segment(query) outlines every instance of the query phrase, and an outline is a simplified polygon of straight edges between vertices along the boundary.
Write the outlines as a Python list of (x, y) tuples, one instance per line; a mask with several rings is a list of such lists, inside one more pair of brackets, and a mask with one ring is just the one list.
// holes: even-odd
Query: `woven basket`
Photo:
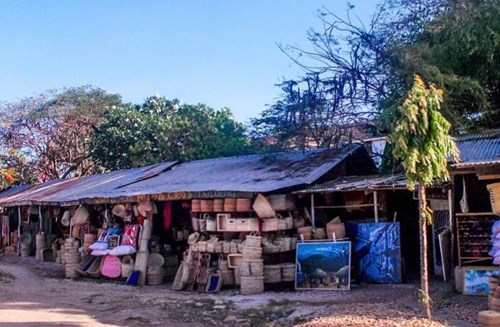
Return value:
[(262, 276), (255, 276), (249, 277), (241, 276), (240, 294), (244, 295), (248, 295), (261, 294), (264, 292), (264, 277)]
[(262, 256), (262, 248), (260, 247), (258, 247), (244, 246), (242, 253), (244, 259), (260, 259)]
[(80, 255), (78, 254), (68, 254), (68, 252), (65, 256), (65, 263), (68, 264), (76, 264), (80, 263), (81, 259)]
[(224, 199), (214, 199), (213, 202), (213, 211), (216, 212), (224, 212)]
[(314, 239), (325, 239), (326, 237), (326, 232), (324, 228), (314, 228), (316, 229), (312, 229), (312, 235)]
[(492, 183), (494, 184), (489, 184), (488, 183), (487, 188), (490, 194), (490, 199), (492, 210), (492, 212), (496, 215), (500, 215), (500, 183)]
[(200, 230), (200, 221), (199, 219), (195, 217), (191, 217), (192, 226), (193, 232), (199, 232)]
[(333, 239), (333, 235), (335, 232), (335, 236), (338, 240), (339, 239), (345, 238), (346, 234), (345, 228), (345, 224), (343, 223), (328, 223), (326, 227), (327, 238), (332, 239)]
[(264, 269), (263, 273), (264, 277), (264, 282), (267, 283), (278, 283), (282, 281), (281, 274), (281, 267), (278, 265), (264, 265)]
[(131, 256), (127, 255), (123, 257), (121, 264), (121, 277), (124, 278), (128, 278), (128, 277), (130, 273), (133, 269), (134, 267), (135, 261)]
[(293, 221), (293, 228), (297, 228), (304, 227), (305, 225), (305, 219), (301, 217), (297, 218), (294, 218)]
[(194, 212), (201, 212), (201, 200), (199, 199), (192, 199), (191, 202), (191, 211)]
[(206, 219), (206, 231), (210, 232), (214, 232), (217, 231), (217, 224), (215, 220)]
[(235, 285), (237, 285), (237, 286), (241, 285), (241, 274), (239, 266), (238, 266), (234, 268), (234, 273)]
[(27, 257), (31, 255), (31, 246), (28, 248), (21, 248), (20, 253), (21, 257)]
[(489, 327), (496, 327), (500, 326), (500, 313), (495, 311), (489, 310), (485, 311), (482, 311), (478, 313), (478, 318), (477, 320), (480, 326)]
[(227, 241), (223, 242), (223, 253), (226, 254), (230, 254), (231, 252), (231, 242)]
[(202, 212), (212, 212), (213, 210), (213, 200), (211, 200), (203, 199), (202, 201), (201, 199), (200, 207)]
[(290, 251), (291, 239), (290, 237), (283, 237), (279, 238), (279, 248), (280, 252), (286, 252)]
[(222, 279), (222, 285), (225, 286), (233, 286), (235, 283), (235, 279), (234, 272), (231, 268), (231, 270), (219, 270), (221, 269), (217, 270), (217, 273), (221, 275)]
[(263, 276), (264, 269), (263, 260), (264, 259), (242, 259), (240, 265), (240, 270), (241, 276), (249, 277), (252, 276)]
[(155, 269), (163, 267), (165, 261), (162, 255), (158, 253), (151, 253), (150, 255), (149, 253), (147, 265), (148, 269)]
[(236, 201), (236, 211), (239, 212), (247, 212), (252, 211), (252, 200), (249, 198), (237, 198)]
[(147, 271), (147, 275), (146, 284), (149, 285), (159, 285), (163, 283), (165, 273), (163, 268), (158, 268), (154, 269), (148, 269)]
[(246, 243), (245, 241), (246, 246), (257, 247), (261, 247), (262, 243), (262, 238), (261, 236), (257, 236), (257, 233), (253, 233), (246, 235)]
[(198, 251), (201, 252), (207, 252), (207, 241), (200, 241), (198, 242), (197, 243), (198, 247)]
[(76, 278), (80, 276), (76, 270), (78, 266), (78, 264), (66, 264), (65, 267), (65, 274), (66, 278)]
[(236, 210), (236, 198), (225, 198), (224, 201), (224, 212), (235, 212)]
[(238, 243), (236, 242), (231, 242), (230, 247), (230, 253), (233, 254), (237, 254), (238, 252)]
[(218, 269), (221, 270), (229, 270), (229, 264), (227, 259), (222, 255), (220, 255), (218, 261)]
[(312, 228), (311, 226), (307, 226), (305, 227), (301, 227), (297, 228), (297, 233), (302, 236), (304, 240), (310, 240), (312, 237)]
[(281, 277), (282, 281), (286, 282), (295, 280), (295, 264), (293, 263), (282, 263), (278, 265), (281, 267)]
[(284, 218), (286, 225), (286, 229), (292, 229), (294, 228), (293, 223), (293, 218), (291, 217), (287, 217), (285, 218)]

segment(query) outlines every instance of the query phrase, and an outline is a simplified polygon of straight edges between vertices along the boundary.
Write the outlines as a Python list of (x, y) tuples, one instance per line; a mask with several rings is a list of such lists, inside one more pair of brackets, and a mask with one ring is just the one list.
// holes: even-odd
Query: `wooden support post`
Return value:
[(16, 251), (16, 255), (19, 256), (20, 256), (20, 245), (21, 227), (21, 223), (22, 219), (21, 214), (21, 208), (22, 207), (18, 206), (18, 225), (17, 234)]
[(374, 202), (374, 211), (375, 223), (378, 223), (378, 204), (377, 191), (375, 191), (373, 192)]
[(315, 228), (315, 204), (314, 193), (312, 193), (311, 196), (311, 219), (312, 227)]

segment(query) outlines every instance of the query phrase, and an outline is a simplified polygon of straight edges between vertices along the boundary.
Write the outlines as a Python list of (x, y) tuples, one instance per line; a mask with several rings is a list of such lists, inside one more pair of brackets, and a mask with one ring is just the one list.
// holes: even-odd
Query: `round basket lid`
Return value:
[(28, 233), (23, 233), (20, 237), (20, 242), (23, 243), (31, 243), (32, 237), (31, 239), (31, 235)]

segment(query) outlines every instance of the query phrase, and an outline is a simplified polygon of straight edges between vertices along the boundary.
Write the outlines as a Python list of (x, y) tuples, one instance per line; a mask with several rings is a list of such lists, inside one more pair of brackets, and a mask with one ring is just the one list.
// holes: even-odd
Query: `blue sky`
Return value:
[[(0, 1), (0, 101), (12, 101), (37, 94), (47, 89), (87, 85), (99, 87), (110, 93), (120, 93), (126, 102), (141, 103), (146, 97), (158, 94), (170, 98), (178, 98), (187, 103), (204, 103), (216, 109), (229, 106), (238, 121), (244, 122), (260, 113), (279, 96), (280, 90), (275, 85), (285, 78), (296, 78), (301, 72), (278, 48), (276, 43), (296, 45), (307, 48), (307, 29), (321, 27), (316, 11), (323, 6), (342, 16), (346, 11), (347, 0), (234, 0), (92, 1), (33, 1)], [(374, 8), (375, 0), (351, 0), (356, 7), (354, 11), (362, 20), (368, 20)]]

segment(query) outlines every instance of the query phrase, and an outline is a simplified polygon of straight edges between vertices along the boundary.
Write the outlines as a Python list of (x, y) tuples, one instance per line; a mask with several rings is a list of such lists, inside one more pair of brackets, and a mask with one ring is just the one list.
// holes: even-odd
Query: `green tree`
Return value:
[(87, 86), (57, 90), (51, 90), (34, 97), (26, 98), (14, 103), (5, 103), (0, 106), (0, 167), (5, 168), (14, 167), (18, 182), (25, 183), (92, 174), (94, 170), (94, 165), (90, 158), (89, 140), (95, 128), (103, 118), (106, 108), (111, 105), (121, 104), (121, 99), (119, 95), (108, 94), (103, 90)]
[(390, 141), (394, 145), (393, 154), (396, 159), (401, 160), (407, 179), (407, 187), (412, 191), (418, 183), (419, 211), (420, 244), (421, 282), (421, 298), (423, 306), (423, 313), (427, 318), (431, 318), (430, 296), (428, 287), (427, 240), (427, 225), (431, 220), (431, 210), (427, 207), (425, 188), (436, 181), (450, 179), (447, 167), (448, 158), (452, 156), (458, 162), (458, 150), (453, 140), (449, 135), (450, 125), (442, 115), (440, 111), (444, 93), (433, 84), (427, 87), (421, 77), (417, 75), (414, 79), (414, 83), (402, 105), (398, 109), (398, 117), (395, 123), (393, 132), (390, 136)]
[(93, 159), (104, 170), (135, 167), (171, 160), (190, 160), (214, 157), (245, 154), (250, 151), (247, 138), (243, 126), (235, 121), (229, 109), (223, 109), (218, 111), (201, 104), (195, 105), (181, 104), (177, 99), (169, 100), (163, 97), (155, 96), (149, 98), (140, 106), (128, 105), (112, 107), (106, 114), (106, 119), (99, 127), (99, 132), (95, 134), (92, 141), (93, 147)]

